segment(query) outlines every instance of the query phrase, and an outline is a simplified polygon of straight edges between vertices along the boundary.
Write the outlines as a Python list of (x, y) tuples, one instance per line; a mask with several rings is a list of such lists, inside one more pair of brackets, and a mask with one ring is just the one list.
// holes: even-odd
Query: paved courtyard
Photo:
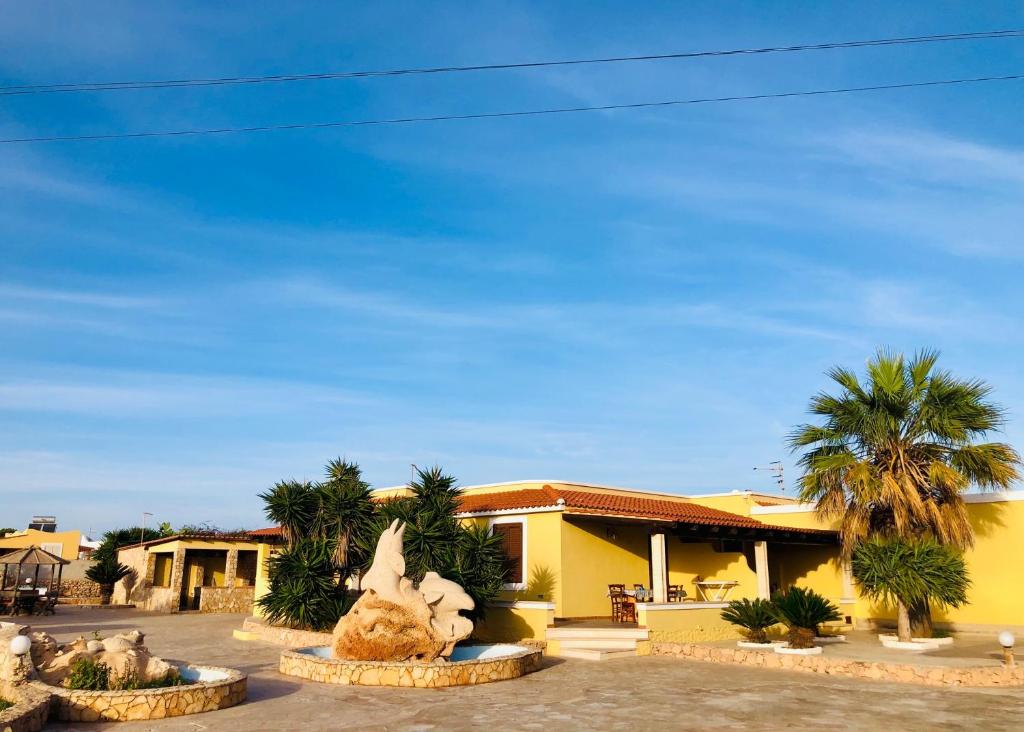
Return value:
[(32, 618), (33, 626), (66, 641), (98, 630), (103, 634), (137, 628), (147, 633), (147, 644), (157, 655), (238, 668), (249, 674), (249, 702), (223, 711), (154, 722), (94, 724), (51, 723), (47, 729), (138, 732), (151, 729), (157, 732), (215, 730), (252, 732), (258, 730), (565, 730), (747, 729), (820, 728), (832, 730), (1024, 730), (1024, 690), (963, 690), (824, 678), (806, 674), (768, 671), (663, 658), (630, 658), (600, 663), (550, 659), (542, 671), (519, 680), (473, 687), (433, 690), (331, 687), (289, 678), (277, 674), (278, 646), (232, 639), (231, 630), (241, 625), (241, 615), (159, 615), (134, 611), (62, 608), (56, 617)]

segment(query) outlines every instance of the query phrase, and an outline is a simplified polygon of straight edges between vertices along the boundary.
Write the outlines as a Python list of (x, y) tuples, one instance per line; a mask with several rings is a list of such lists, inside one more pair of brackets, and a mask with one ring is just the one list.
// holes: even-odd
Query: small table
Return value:
[(721, 581), (715, 580), (704, 580), (696, 583), (695, 584), (704, 601), (711, 602), (724, 602), (733, 588), (739, 584), (738, 581), (728, 580)]

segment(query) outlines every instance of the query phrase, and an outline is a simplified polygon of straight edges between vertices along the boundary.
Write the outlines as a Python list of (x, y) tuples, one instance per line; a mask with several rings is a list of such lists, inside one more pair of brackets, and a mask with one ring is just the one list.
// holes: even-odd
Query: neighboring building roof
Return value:
[(280, 527), (268, 527), (266, 528), (254, 530), (247, 532), (250, 537), (273, 537), (282, 535), (282, 531)]
[(69, 564), (69, 561), (55, 555), (35, 546), (33, 546), (23, 549), (18, 549), (0, 556), (0, 564), (17, 565), (62, 565)]
[(126, 545), (119, 547), (119, 551), (124, 550), (141, 547), (148, 547), (174, 541), (185, 540), (210, 541), (223, 541), (227, 542), (236, 541), (249, 541), (255, 532), (243, 532), (221, 533), (209, 532), (211, 533), (186, 533), (167, 536), (145, 542)]

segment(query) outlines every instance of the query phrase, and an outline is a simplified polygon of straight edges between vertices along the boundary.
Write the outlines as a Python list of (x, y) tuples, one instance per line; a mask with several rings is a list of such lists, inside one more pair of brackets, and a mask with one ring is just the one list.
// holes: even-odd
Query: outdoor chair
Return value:
[(633, 588), (634, 590), (634, 596), (638, 602), (644, 601), (649, 598), (649, 593), (643, 584), (636, 583)]
[(612, 618), (613, 622), (631, 623), (636, 623), (636, 602), (630, 597), (624, 593), (611, 595), (612, 611)]
[(14, 600), (13, 615), (18, 615), (23, 613), (27, 615), (33, 614), (39, 595), (33, 591), (28, 592), (19, 592)]
[(55, 594), (41, 597), (35, 608), (35, 613), (41, 616), (50, 615), (54, 615), (56, 606), (58, 602), (59, 597)]
[(680, 585), (668, 585), (668, 592), (667, 594), (669, 602), (680, 602), (687, 597), (687, 591)]

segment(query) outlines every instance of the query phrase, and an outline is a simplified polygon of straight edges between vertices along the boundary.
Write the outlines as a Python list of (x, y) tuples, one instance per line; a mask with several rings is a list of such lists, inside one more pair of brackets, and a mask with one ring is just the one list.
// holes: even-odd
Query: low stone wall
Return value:
[(59, 604), (82, 605), (96, 605), (100, 603), (100, 588), (98, 584), (86, 579), (63, 579), (60, 584), (59, 599)]
[(516, 678), (540, 669), (542, 653), (539, 649), (526, 649), (520, 653), (502, 658), (453, 662), (411, 663), (352, 661), (322, 658), (290, 650), (282, 652), (279, 667), (280, 673), (318, 682), (341, 685), (388, 686), (430, 688), (480, 684)]
[(299, 630), (270, 625), (259, 619), (251, 617), (244, 620), (241, 632), (235, 630), (235, 637), (244, 640), (258, 640), (269, 643), (290, 648), (324, 646), (332, 646), (332, 634), (328, 633)]
[(20, 684), (16, 685), (5, 682), (0, 682), (0, 697), (14, 703), (12, 707), (0, 712), (0, 732), (37, 732), (43, 728), (49, 716), (51, 695), (39, 690), (28, 684)]
[(251, 613), (253, 608), (254, 587), (237, 587), (231, 588), (209, 587), (202, 587), (200, 594), (199, 611), (203, 613)]
[(973, 687), (1024, 686), (1024, 666), (1009, 668), (998, 666), (968, 667), (945, 667), (861, 661), (821, 656), (803, 656), (781, 655), (765, 651), (724, 648), (688, 643), (652, 643), (652, 655), (669, 656), (716, 663), (744, 665), (763, 668), (771, 668), (865, 679), (936, 686), (966, 686)]
[(243, 702), (247, 695), (247, 677), (237, 670), (206, 666), (196, 666), (172, 661), (177, 664), (184, 674), (193, 673), (217, 677), (213, 680), (174, 687), (117, 691), (95, 691), (73, 690), (48, 685), (38, 681), (30, 682), (30, 686), (52, 695), (51, 717), (60, 721), (81, 722), (150, 720), (225, 709)]

